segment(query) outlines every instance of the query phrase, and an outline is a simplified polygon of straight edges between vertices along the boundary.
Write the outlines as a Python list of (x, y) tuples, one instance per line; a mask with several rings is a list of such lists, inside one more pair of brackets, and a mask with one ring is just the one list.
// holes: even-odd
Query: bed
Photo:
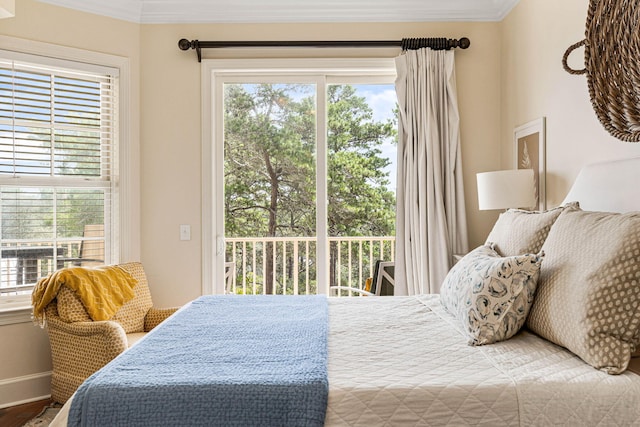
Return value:
[[(328, 319), (326, 345), (326, 382), (311, 381), (327, 390), (323, 424), (329, 426), (478, 425), (507, 426), (563, 425), (623, 426), (640, 424), (640, 376), (625, 368), (614, 376), (584, 361), (589, 355), (579, 356), (563, 347), (572, 347), (572, 343), (557, 345), (524, 328), (513, 337), (488, 345), (468, 346), (468, 329), (443, 304), (439, 295), (421, 295), (404, 297), (325, 298)], [(614, 212), (640, 211), (640, 157), (586, 166), (580, 174), (565, 201), (579, 201), (584, 209)], [(171, 318), (110, 364), (105, 369), (123, 362), (127, 365), (127, 353), (152, 351), (154, 340), (161, 339), (166, 329), (175, 328)], [(92, 411), (88, 399), (76, 404), (70, 425), (92, 423), (84, 416)], [(185, 413), (178, 425), (234, 425), (234, 423), (194, 418)], [(77, 393), (63, 408), (51, 426), (67, 426), (71, 405), (78, 397)], [(132, 410), (131, 401), (138, 401), (133, 411), (144, 411), (145, 398), (133, 398), (116, 404), (115, 410)], [(639, 249), (636, 241), (635, 256), (625, 261), (627, 269), (637, 271)], [(263, 423), (256, 420), (255, 425), (285, 425), (276, 421)], [(318, 425), (297, 420), (287, 425)], [(192, 304), (173, 315), (178, 319)], [(227, 296), (219, 296), (213, 304), (219, 304)], [(540, 318), (541, 308), (530, 313)], [(219, 412), (212, 405), (208, 410), (213, 414)]]

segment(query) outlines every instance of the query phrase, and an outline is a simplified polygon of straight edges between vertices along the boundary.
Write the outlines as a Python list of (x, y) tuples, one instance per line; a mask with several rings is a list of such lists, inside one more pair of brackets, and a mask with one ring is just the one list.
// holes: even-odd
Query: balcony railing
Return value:
[[(322, 264), (317, 261), (317, 239), (313, 237), (244, 237), (242, 238), (226, 238), (226, 261), (232, 263), (234, 270), (229, 292), (241, 294), (274, 294), (301, 295), (316, 294), (318, 290), (316, 278), (318, 269)], [(348, 286), (362, 289), (367, 278), (372, 276), (376, 260), (381, 259), (389, 261), (395, 261), (395, 237), (386, 236), (382, 237), (328, 237), (329, 259), (326, 268), (330, 286)]]
[[(230, 292), (241, 294), (272, 294), (305, 295), (316, 294), (318, 290), (316, 278), (319, 265), (316, 254), (316, 237), (271, 237), (249, 238), (226, 238), (227, 261), (233, 263), (234, 271)], [(367, 278), (372, 276), (376, 260), (395, 261), (395, 237), (384, 236), (382, 237), (328, 237), (329, 259), (326, 267), (330, 286), (348, 286), (362, 289)], [(51, 255), (42, 258), (34, 256), (27, 261), (23, 261), (7, 252), (0, 260), (0, 294), (5, 295), (17, 294), (30, 292), (37, 279), (51, 273), (57, 268), (70, 265), (69, 257), (79, 257), (81, 241), (68, 241), (58, 245), (56, 263)], [(28, 245), (19, 246), (20, 249), (47, 249)], [(341, 295), (351, 295), (349, 291), (343, 291)]]
[(0, 296), (26, 294), (30, 293), (39, 278), (47, 276), (57, 269), (75, 265), (80, 265), (88, 267), (103, 264), (102, 260), (95, 257), (104, 257), (104, 241), (100, 238), (89, 238), (81, 240), (70, 240), (58, 242), (55, 248), (51, 242), (28, 242), (12, 243), (2, 247), (0, 254)]

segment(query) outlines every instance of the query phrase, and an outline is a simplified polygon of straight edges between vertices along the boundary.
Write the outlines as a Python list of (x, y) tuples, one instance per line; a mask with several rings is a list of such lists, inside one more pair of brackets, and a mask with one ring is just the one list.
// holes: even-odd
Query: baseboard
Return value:
[(0, 380), (0, 409), (49, 398), (51, 391), (51, 371)]

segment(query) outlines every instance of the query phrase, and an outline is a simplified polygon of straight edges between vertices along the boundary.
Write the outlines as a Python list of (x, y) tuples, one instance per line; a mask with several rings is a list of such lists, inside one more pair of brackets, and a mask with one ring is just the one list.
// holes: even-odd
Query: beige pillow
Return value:
[(502, 258), (489, 244), (476, 248), (455, 264), (444, 280), (440, 297), (442, 305), (460, 322), (467, 337), (469, 345), (483, 345), (505, 340), (515, 335), (524, 324), (535, 295), (536, 286), (543, 254), (528, 254)]
[(611, 374), (619, 374), (627, 368), (631, 353), (640, 342), (640, 212), (621, 214), (567, 210), (560, 215), (553, 226), (543, 246), (546, 257), (542, 267), (536, 297), (527, 321), (527, 326), (534, 332), (551, 341), (568, 349), (596, 368)]
[(544, 212), (530, 211), (515, 209), (511, 209), (501, 214), (489, 235), (486, 243), (493, 242), (498, 253), (504, 256), (510, 256), (519, 255), (527, 253), (538, 253), (541, 249), (553, 224), (561, 213), (566, 209), (578, 209), (578, 202), (573, 202)]

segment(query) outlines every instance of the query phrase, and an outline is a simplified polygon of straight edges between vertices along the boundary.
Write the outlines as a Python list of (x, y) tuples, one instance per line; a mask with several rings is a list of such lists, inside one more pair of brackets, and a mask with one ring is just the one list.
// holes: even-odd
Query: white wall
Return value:
[[(502, 168), (513, 168), (513, 129), (517, 126), (542, 116), (547, 116), (547, 206), (554, 206), (561, 203), (582, 166), (590, 163), (613, 159), (640, 156), (640, 143), (630, 143), (619, 141), (608, 134), (597, 119), (589, 99), (586, 76), (569, 75), (562, 67), (561, 60), (567, 47), (584, 38), (588, 0), (522, 0), (502, 23), (502, 91), (501, 104)], [(584, 68), (584, 49), (573, 52), (569, 64), (574, 68)]]

